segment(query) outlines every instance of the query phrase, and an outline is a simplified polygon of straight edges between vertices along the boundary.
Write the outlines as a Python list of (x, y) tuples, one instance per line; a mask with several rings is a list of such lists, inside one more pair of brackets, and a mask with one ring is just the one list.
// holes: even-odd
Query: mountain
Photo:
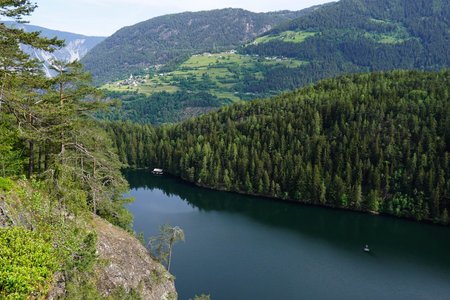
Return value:
[(131, 166), (142, 168), (157, 166), (172, 174), (199, 185), (217, 189), (266, 196), (303, 203), (392, 215), (447, 224), (450, 207), (450, 70), (438, 72), (396, 71), (350, 75), (322, 81), (294, 92), (283, 94), (272, 99), (240, 103), (222, 108), (217, 112), (211, 113), (176, 124), (156, 127), (129, 123), (111, 123), (108, 130), (113, 137), (121, 160)]
[[(309, 62), (296, 70), (280, 70), (267, 76), (266, 80), (247, 82), (247, 92), (263, 89), (277, 89), (294, 85), (299, 86), (324, 78), (350, 72), (361, 72), (400, 69), (437, 70), (450, 67), (450, 52), (448, 48), (450, 44), (450, 2), (445, 0), (419, 0), (415, 1), (395, 0), (341, 0), (341, 1), (320, 7), (309, 14), (293, 20), (270, 30), (242, 49), (242, 53), (251, 55), (287, 57)], [(288, 86), (284, 82), (291, 82)]]
[(247, 93), (243, 84), (248, 77), (263, 79), (264, 74), (283, 67), (294, 68), (300, 67), (304, 63), (295, 59), (278, 59), (241, 55), (232, 51), (217, 53), (207, 53), (194, 55), (170, 72), (148, 74), (144, 76), (134, 76), (125, 80), (103, 85), (102, 88), (106, 89), (109, 97), (122, 100), (122, 106), (113, 110), (102, 117), (112, 120), (130, 120), (134, 122), (156, 124), (181, 121), (190, 117), (196, 116), (230, 103), (275, 95), (280, 91), (267, 89), (254, 93)]
[(12, 26), (23, 29), (27, 32), (41, 32), (41, 36), (51, 38), (56, 37), (59, 39), (65, 40), (65, 46), (62, 48), (52, 53), (46, 52), (39, 49), (35, 49), (30, 47), (22, 46), (25, 51), (33, 58), (35, 58), (43, 62), (44, 69), (48, 77), (52, 74), (49, 68), (49, 62), (54, 59), (58, 60), (69, 61), (80, 60), (93, 48), (99, 43), (103, 41), (105, 37), (88, 36), (67, 32), (54, 30), (38, 26), (26, 24), (21, 24), (10, 22), (3, 22), (9, 26)]
[(153, 68), (157, 69), (163, 66), (169, 67), (185, 60), (191, 55), (208, 51), (215, 52), (233, 49), (251, 40), (257, 36), (271, 29), (275, 26), (309, 12), (309, 10), (296, 12), (285, 11), (266, 13), (254, 13), (240, 9), (231, 9), (226, 9), (197, 12), (188, 12), (157, 17), (122, 29), (117, 32), (90, 51), (82, 61), (98, 83), (119, 79), (123, 79), (133, 73), (141, 73), (144, 69)]
[[(123, 100), (124, 105), (106, 117), (113, 120), (131, 120), (136, 122), (157, 124), (168, 122), (176, 122), (232, 102), (269, 97), (313, 83), (321, 79), (348, 73), (402, 69), (437, 70), (450, 67), (450, 41), (449, 20), (450, 2), (438, 0), (431, 1), (369, 0), (342, 0), (342, 1), (319, 6), (303, 11), (303, 15), (293, 20), (284, 22), (234, 50), (220, 53), (206, 53), (193, 55), (168, 72), (161, 70), (150, 70), (136, 81), (115, 82), (104, 87), (115, 92), (114, 96)], [(195, 97), (200, 92), (203, 97)]]

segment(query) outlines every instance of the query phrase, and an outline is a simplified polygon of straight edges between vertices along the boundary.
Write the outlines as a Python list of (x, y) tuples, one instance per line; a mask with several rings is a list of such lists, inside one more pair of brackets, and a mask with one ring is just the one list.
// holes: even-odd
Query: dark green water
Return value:
[[(128, 206), (135, 218), (134, 229), (145, 234), (146, 238), (157, 234), (159, 225), (167, 223), (180, 226), (185, 230), (186, 241), (175, 245), (171, 271), (176, 277), (176, 286), (181, 300), (192, 298), (195, 294), (210, 293), (213, 300), (230, 299), (360, 299), (450, 299), (450, 228), (418, 223), (392, 218), (285, 203), (256, 197), (251, 197), (199, 188), (170, 177), (157, 177), (143, 171), (134, 171), (126, 173), (132, 189), (130, 194), (137, 200)], [(367, 242), (373, 252), (367, 254), (361, 250)]]

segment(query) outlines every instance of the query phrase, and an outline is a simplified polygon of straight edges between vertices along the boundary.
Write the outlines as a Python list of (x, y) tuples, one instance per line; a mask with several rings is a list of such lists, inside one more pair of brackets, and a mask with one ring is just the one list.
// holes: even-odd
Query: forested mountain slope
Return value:
[(267, 13), (254, 13), (240, 9), (224, 9), (211, 11), (191, 12), (161, 16), (121, 29), (92, 50), (83, 60), (88, 71), (92, 72), (95, 81), (100, 82), (127, 77), (132, 73), (141, 72), (146, 68), (154, 68), (160, 65), (173, 64), (187, 59), (191, 54), (209, 51), (229, 50), (239, 46), (281, 23), (297, 17), (309, 11), (292, 12), (286, 11)]
[(156, 124), (179, 121), (229, 103), (236, 101), (270, 97), (327, 78), (342, 74), (373, 71), (399, 69), (438, 70), (450, 67), (450, 40), (449, 1), (351, 0), (342, 1), (312, 8), (295, 20), (285, 22), (248, 43), (236, 53), (225, 52), (192, 56), (170, 72), (162, 71), (149, 71), (135, 86), (118, 82), (104, 87), (123, 94), (114, 94), (123, 100), (124, 105), (107, 116), (111, 120), (131, 120), (136, 122)]
[(450, 44), (450, 2), (443, 0), (419, 0), (415, 1), (393, 0), (342, 0), (336, 3), (320, 7), (311, 13), (279, 26), (266, 33), (244, 48), (242, 53), (264, 56), (283, 56), (310, 62), (295, 70), (281, 70), (261, 81), (247, 81), (247, 91), (285, 88), (288, 81), (290, 85), (301, 86), (309, 82), (343, 73), (398, 69), (413, 69), (436, 70), (450, 67), (450, 52), (448, 48)]
[(263, 100), (229, 106), (218, 111), (175, 125), (156, 127), (134, 125), (130, 123), (113, 123), (107, 126), (115, 141), (121, 160), (135, 167), (161, 167), (173, 174), (203, 186), (285, 199), (306, 203), (401, 216), (447, 223), (450, 206), (450, 107), (449, 88), (450, 72), (430, 73), (411, 71), (392, 71), (394, 72), (352, 75), (326, 80), (312, 86), (268, 100)]

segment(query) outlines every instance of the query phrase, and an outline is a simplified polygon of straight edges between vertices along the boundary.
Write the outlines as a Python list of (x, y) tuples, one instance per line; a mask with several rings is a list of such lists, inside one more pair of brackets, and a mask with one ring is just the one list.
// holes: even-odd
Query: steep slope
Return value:
[(308, 12), (290, 12), (286, 11), (269, 13), (254, 13), (240, 9), (224, 9), (219, 10), (196, 12), (188, 12), (157, 17), (120, 30), (93, 49), (83, 60), (86, 67), (94, 76), (98, 83), (126, 77), (131, 73), (139, 72), (146, 68), (157, 68), (161, 65), (171, 64), (182, 61), (192, 54), (208, 51), (228, 50), (249, 41), (268, 30), (281, 23), (295, 18)]
[(215, 112), (174, 125), (155, 128), (128, 124), (112, 124), (110, 130), (113, 135), (122, 160), (132, 166), (143, 167), (158, 166), (173, 174), (202, 186), (340, 208), (390, 214), (403, 217), (447, 223), (450, 206), (450, 105), (449, 90), (450, 72), (430, 73), (411, 71), (394, 71), (386, 73), (373, 73), (347, 76), (326, 80), (312, 86), (268, 100), (232, 105)]
[[(108, 116), (109, 119), (130, 120), (145, 123), (157, 123), (174, 122), (194, 116), (216, 107), (236, 101), (268, 97), (309, 84), (321, 79), (347, 73), (400, 69), (437, 70), (450, 67), (450, 43), (449, 20), (450, 2), (439, 0), (432, 1), (368, 0), (344, 0), (311, 8), (300, 17), (286, 22), (263, 34), (242, 47), (238, 47), (238, 53), (228, 52), (194, 55), (169, 72), (163, 71), (149, 71), (135, 82), (117, 82), (103, 87), (122, 94), (114, 94), (123, 100), (125, 105)], [(192, 99), (193, 92), (209, 96), (196, 97), (198, 101), (177, 101), (181, 99)]]
[[(88, 214), (74, 218), (65, 210), (60, 210), (54, 207), (54, 199), (50, 198), (46, 191), (36, 183), (32, 184), (24, 180), (13, 180), (0, 177), (0, 254), (0, 267), (1, 299), (24, 299), (29, 298), (50, 299), (99, 299), (107, 296), (111, 299), (176, 299), (177, 294), (174, 285), (174, 279), (161, 264), (153, 259), (146, 248), (130, 233), (113, 225), (100, 217)], [(80, 292), (77, 296), (73, 296), (73, 273), (69, 276), (75, 266), (90, 276), (91, 291), (90, 298)], [(69, 256), (61, 260), (61, 252), (71, 250)], [(85, 281), (83, 285), (90, 285)], [(13, 293), (14, 289), (20, 292)]]
[(50, 61), (55, 59), (57, 60), (70, 61), (79, 60), (85, 56), (88, 52), (90, 50), (105, 39), (105, 37), (86, 36), (68, 32), (59, 31), (37, 26), (26, 24), (19, 24), (11, 22), (4, 22), (9, 26), (20, 28), (22, 28), (27, 32), (41, 32), (41, 36), (51, 38), (56, 37), (59, 39), (65, 40), (65, 46), (62, 48), (52, 53), (49, 53), (41, 50), (23, 46), (23, 48), (31, 57), (43, 62), (44, 69), (47, 75), (50, 76), (51, 72), (48, 66)]
[(96, 271), (98, 278), (97, 283), (97, 287), (102, 296), (106, 297), (119, 288), (123, 288), (127, 292), (133, 291), (139, 295), (142, 299), (155, 300), (168, 299), (177, 299), (177, 293), (174, 286), (174, 277), (158, 262), (151, 258), (147, 250), (137, 239), (121, 228), (116, 227), (109, 223), (98, 217), (94, 217), (92, 223), (98, 237), (97, 250), (99, 256), (99, 260), (104, 261), (103, 265), (98, 265)]
[(422, 0), (414, 1), (392, 0), (343, 0), (339, 2), (323, 6), (307, 15), (281, 25), (266, 33), (243, 49), (243, 53), (264, 56), (281, 56), (299, 59), (310, 63), (296, 70), (277, 72), (277, 81), (270, 76), (263, 82), (249, 82), (247, 90), (251, 91), (266, 88), (272, 89), (283, 86), (283, 82), (289, 81), (298, 86), (323, 78), (349, 72), (354, 72), (397, 69), (416, 69), (437, 70), (450, 67), (450, 52), (448, 48), (450, 41), (450, 2), (443, 0)]

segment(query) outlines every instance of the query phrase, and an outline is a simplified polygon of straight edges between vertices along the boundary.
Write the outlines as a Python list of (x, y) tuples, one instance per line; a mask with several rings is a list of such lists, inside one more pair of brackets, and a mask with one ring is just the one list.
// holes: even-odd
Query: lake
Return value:
[[(450, 228), (387, 217), (282, 202), (269, 199), (203, 189), (169, 176), (156, 176), (144, 171), (127, 171), (125, 175), (129, 181), (131, 189), (130, 194), (136, 201), (127, 206), (134, 216), (134, 230), (147, 238), (157, 234), (160, 224), (178, 225), (185, 231), (186, 241), (177, 243), (174, 247), (171, 272), (176, 278), (176, 287), (181, 300), (192, 298), (196, 295), (209, 294), (213, 300), (242, 299), (450, 299)], [(368, 254), (362, 250), (366, 243), (372, 251)]]

